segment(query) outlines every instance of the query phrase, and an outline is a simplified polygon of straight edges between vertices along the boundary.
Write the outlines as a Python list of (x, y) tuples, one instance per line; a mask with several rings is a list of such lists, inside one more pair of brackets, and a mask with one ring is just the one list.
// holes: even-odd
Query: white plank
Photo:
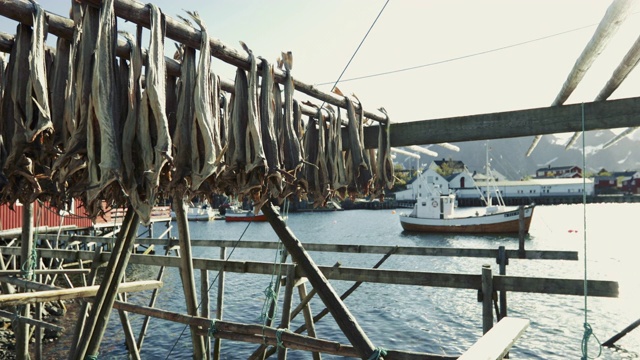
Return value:
[(502, 359), (516, 341), (524, 332), (531, 322), (527, 319), (505, 317), (499, 322), (488, 332), (482, 337), (457, 360), (495, 360)]

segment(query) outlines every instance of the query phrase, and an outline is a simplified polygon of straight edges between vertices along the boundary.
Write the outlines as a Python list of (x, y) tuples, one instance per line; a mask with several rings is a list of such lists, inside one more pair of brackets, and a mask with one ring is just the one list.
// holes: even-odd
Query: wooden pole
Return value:
[[(0, 295), (0, 306), (4, 306), (21, 305), (35, 303), (49, 302), (61, 300), (92, 297), (96, 296), (101, 286), (95, 285), (96, 286), (80, 287), (67, 289), (51, 290), (47, 290), (30, 293), (18, 293), (14, 294)], [(121, 283), (116, 292), (130, 292), (148, 290), (154, 289), (163, 286), (161, 282), (153, 280), (147, 280), (143, 281), (137, 281), (126, 283)]]
[[(34, 206), (33, 203), (23, 204), (22, 219), (21, 257), (20, 261), (22, 264), (23, 276), (29, 280), (33, 280), (32, 275), (29, 271), (33, 270), (31, 256), (33, 249)], [(29, 340), (30, 330), (28, 322), (20, 322), (17, 327), (16, 336), (16, 355), (18, 360), (30, 360), (29, 349)], [(25, 318), (30, 318), (30, 303), (15, 304), (13, 305), (22, 305), (18, 307), (18, 316)], [(26, 294), (14, 294), (6, 296), (19, 295), (23, 296)], [(27, 288), (23, 292), (28, 293)]]
[[(82, 307), (79, 313), (74, 330), (74, 334), (70, 346), (68, 357), (69, 360), (73, 360), (77, 349), (77, 346), (84, 330), (86, 321), (90, 308), (90, 304), (86, 301), (82, 303)], [(88, 282), (92, 287), (95, 283), (95, 280), (97, 273), (99, 265), (99, 261), (102, 251), (102, 247), (96, 247), (94, 251), (94, 260), (91, 264), (91, 271), (89, 275)]]
[(16, 317), (14, 313), (8, 311), (0, 310), (0, 317), (10, 320), (16, 320), (20, 322), (24, 321), (34, 326), (46, 328), (59, 332), (64, 331), (64, 328), (59, 326), (34, 319), (28, 318)]
[[(200, 278), (201, 282), (200, 287), (201, 293), (201, 297), (200, 316), (204, 318), (210, 318), (210, 308), (209, 285), (209, 278), (207, 269), (202, 269)], [(205, 360), (211, 360), (211, 340), (208, 336), (204, 339), (205, 345)]]
[[(508, 265), (508, 260), (505, 249), (505, 246), (499, 246), (497, 262), (499, 266), (499, 275), (506, 275), (506, 265)], [(498, 321), (502, 318), (507, 317), (507, 293), (505, 290), (501, 290), (499, 295), (500, 301), (500, 309)]]
[[(125, 336), (125, 343), (126, 343), (130, 359), (137, 360), (141, 360), (139, 352), (133, 332), (129, 319), (127, 312), (123, 310), (117, 310), (123, 327), (123, 331)], [(124, 296), (120, 292), (117, 296), (118, 301), (124, 301)]]
[[(307, 332), (308, 336), (316, 338), (315, 326), (313, 320), (312, 313), (310, 305), (307, 300), (307, 303), (303, 306), (302, 310), (305, 322), (307, 328)], [(307, 284), (303, 283), (298, 286), (298, 290), (301, 301), (301, 304), (307, 297), (306, 285)], [(312, 355), (313, 360), (321, 360), (322, 358), (320, 352), (313, 352)], [(292, 317), (294, 316), (292, 312)]]
[[(124, 249), (132, 226), (137, 229), (138, 220), (138, 216), (130, 206), (124, 218), (116, 241), (111, 250), (111, 256), (93, 305), (91, 307), (91, 311), (84, 328), (82, 331), (82, 335), (78, 342), (74, 358), (78, 360), (84, 359), (86, 355), (96, 355), (92, 352), (88, 352), (90, 345), (93, 351), (97, 352), (95, 341), (92, 345), (90, 343), (93, 338), (94, 331), (99, 328), (98, 321), (98, 317), (102, 311), (102, 306), (108, 306), (111, 311), (111, 306), (108, 301), (110, 287), (114, 282), (114, 278), (118, 280), (115, 284), (119, 283), (124, 270), (118, 267), (120, 257), (130, 249)], [(112, 293), (113, 298), (115, 301), (115, 294)]]
[(492, 271), (490, 265), (482, 265), (482, 290), (483, 300), (482, 298), (483, 306), (483, 334), (486, 334), (493, 326), (493, 320), (492, 297), (493, 292), (492, 279)]
[(520, 205), (519, 208), (519, 257), (523, 259), (526, 255), (525, 254), (525, 218), (524, 209), (523, 205)]
[(603, 343), (602, 346), (609, 347), (613, 347), (615, 343), (627, 334), (632, 331), (639, 326), (640, 326), (640, 319), (638, 319), (624, 329), (620, 332)]
[[(150, 320), (150, 316), (145, 316), (140, 330), (138, 339), (137, 344), (137, 349), (141, 350)], [(151, 298), (149, 302), (149, 307), (153, 308), (157, 300), (158, 294), (159, 293), (158, 289), (154, 289), (152, 293)], [(166, 266), (160, 266), (157, 278), (158, 281), (162, 281)], [(171, 246), (167, 245), (165, 253), (165, 257), (169, 255), (171, 251)]]
[[(224, 292), (225, 273), (224, 268), (219, 271), (218, 280), (218, 289), (216, 309), (217, 309), (217, 314), (216, 318), (219, 320), (223, 319)], [(213, 357), (214, 360), (220, 360), (221, 346), (221, 338), (215, 338), (214, 342)], [(225, 261), (226, 257), (226, 248), (221, 246), (220, 251), (220, 259)]]
[[(295, 275), (296, 277), (296, 265), (289, 267), (286, 278), (285, 292), (284, 296), (281, 321), (279, 328), (288, 330), (290, 326), (291, 316), (291, 309), (293, 294), (293, 289), (296, 282)], [(278, 360), (286, 360), (287, 356), (287, 348), (278, 344)]]
[(358, 353), (361, 358), (367, 359), (375, 352), (375, 347), (368, 338), (346, 306), (339, 297), (333, 288), (306, 251), (302, 245), (270, 203), (267, 203), (261, 208), (276, 233), (291, 255), (293, 259), (300, 267), (311, 283), (317, 290), (319, 296), (331, 313), (339, 327)]
[[(174, 194), (172, 203), (176, 217), (179, 236), (179, 243), (181, 255), (180, 260), (181, 264), (180, 271), (187, 310), (188, 314), (194, 316), (198, 316), (198, 307), (196, 299), (196, 293), (194, 271), (192, 257), (192, 251), (187, 216), (187, 209), (185, 205), (183, 194)], [(194, 355), (195, 359), (203, 359), (205, 352), (204, 338), (196, 333), (197, 327), (191, 327), (192, 338)]]

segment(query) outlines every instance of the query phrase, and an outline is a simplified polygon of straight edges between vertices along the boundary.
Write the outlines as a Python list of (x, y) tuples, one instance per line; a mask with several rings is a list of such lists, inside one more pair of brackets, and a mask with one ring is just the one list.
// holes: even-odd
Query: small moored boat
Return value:
[(261, 210), (257, 214), (253, 211), (240, 209), (232, 206), (233, 207), (226, 208), (224, 212), (225, 221), (234, 222), (256, 222), (267, 221), (266, 214), (265, 216)]
[[(418, 198), (412, 212), (408, 215), (400, 214), (401, 227), (406, 231), (441, 233), (520, 233), (520, 207), (512, 206), (494, 205), (483, 207), (457, 208), (455, 204), (455, 194), (437, 195), (427, 196)], [(524, 231), (528, 233), (535, 205), (531, 204), (522, 208), (524, 215), (523, 223)]]

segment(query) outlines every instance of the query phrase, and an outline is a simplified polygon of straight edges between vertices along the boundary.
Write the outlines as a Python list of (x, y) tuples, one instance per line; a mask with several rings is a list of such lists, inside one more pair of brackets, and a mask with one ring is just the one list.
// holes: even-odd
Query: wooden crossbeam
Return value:
[[(12, 306), (69, 299), (91, 297), (95, 296), (99, 288), (99, 284), (95, 286), (79, 287), (70, 289), (50, 290), (35, 292), (0, 295), (0, 306)], [(149, 290), (155, 289), (162, 286), (162, 282), (153, 280), (147, 280), (145, 281), (139, 281), (124, 283), (120, 284), (117, 291), (120, 293), (125, 292), (131, 292)]]

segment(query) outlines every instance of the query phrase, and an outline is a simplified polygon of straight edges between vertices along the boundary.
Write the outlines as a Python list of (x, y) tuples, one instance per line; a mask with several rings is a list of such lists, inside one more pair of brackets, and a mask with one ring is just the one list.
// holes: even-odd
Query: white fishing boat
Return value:
[[(417, 199), (415, 206), (410, 214), (400, 214), (400, 220), (402, 228), (407, 231), (438, 233), (518, 233), (520, 229), (520, 207), (514, 206), (495, 205), (480, 207), (458, 208), (456, 205), (455, 194), (444, 194), (432, 193)], [(528, 233), (535, 205), (531, 204), (522, 208), (524, 218), (522, 223), (525, 233)]]
[[(188, 207), (187, 212), (187, 221), (211, 221), (216, 219), (219, 215), (218, 210), (214, 209), (207, 204), (199, 206), (192, 206)], [(172, 220), (176, 220), (176, 216), (174, 211), (171, 211), (171, 216)]]
[(487, 156), (486, 168), (487, 172), (487, 178), (485, 194), (479, 193), (486, 206), (481, 207), (469, 207), (461, 208), (457, 207), (456, 195), (449, 190), (445, 192), (441, 191), (439, 186), (427, 183), (425, 187), (418, 192), (413, 210), (410, 214), (400, 213), (400, 222), (403, 229), (407, 231), (438, 233), (519, 233), (521, 226), (526, 234), (529, 230), (535, 205), (531, 204), (523, 207), (505, 205), (499, 191), (493, 190), (496, 204), (493, 204), (492, 191), (489, 184), (492, 177), (490, 173), (488, 155)]

